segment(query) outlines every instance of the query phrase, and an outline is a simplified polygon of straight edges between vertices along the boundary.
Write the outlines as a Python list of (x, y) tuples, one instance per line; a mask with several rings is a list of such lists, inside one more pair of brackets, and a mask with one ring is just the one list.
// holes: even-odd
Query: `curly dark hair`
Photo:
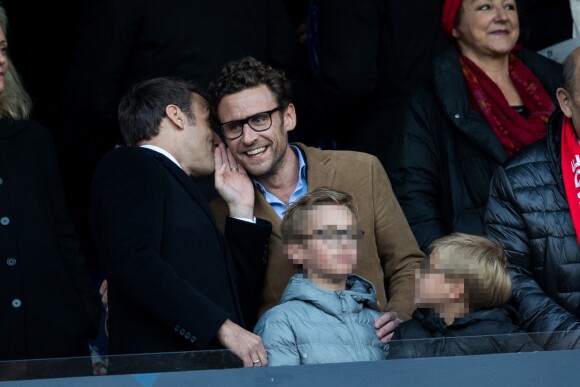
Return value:
[(282, 70), (277, 70), (266, 64), (259, 61), (252, 57), (248, 56), (241, 59), (230, 62), (223, 67), (217, 79), (211, 82), (209, 88), (209, 95), (213, 111), (215, 113), (219, 104), (223, 97), (251, 88), (266, 85), (276, 98), (276, 101), (279, 106), (286, 107), (291, 103), (291, 86), (289, 81)]

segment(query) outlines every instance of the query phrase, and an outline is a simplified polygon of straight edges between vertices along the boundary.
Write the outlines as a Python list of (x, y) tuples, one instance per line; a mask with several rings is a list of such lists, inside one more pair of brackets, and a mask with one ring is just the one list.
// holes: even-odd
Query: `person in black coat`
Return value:
[[(157, 78), (136, 84), (122, 100), (119, 109), (119, 124), (128, 147), (120, 147), (109, 152), (101, 161), (93, 178), (91, 201), (91, 223), (97, 251), (103, 262), (108, 285), (109, 330), (109, 350), (114, 354), (186, 351), (227, 347), (238, 355), (246, 366), (267, 365), (267, 356), (259, 337), (244, 329), (253, 327), (266, 267), (271, 222), (253, 218), (254, 193), (251, 181), (222, 144), (214, 148), (214, 135), (209, 125), (209, 106), (196, 86), (176, 78)], [(218, 228), (198, 184), (191, 178), (209, 175), (215, 170), (215, 186), (228, 205), (230, 213), (224, 236)]]
[(483, 237), (457, 233), (439, 239), (431, 245), (432, 251), (427, 267), (416, 275), (416, 302), (420, 307), (413, 314), (412, 319), (402, 323), (396, 330), (390, 345), (388, 358), (402, 358), (467, 355), (511, 352), (536, 351), (542, 349), (518, 326), (519, 318), (517, 311), (506, 304), (511, 294), (511, 282), (504, 253), (501, 246)]
[(456, 0), (446, 0), (443, 15), (444, 30), (453, 37), (457, 45), (446, 50), (433, 61), (432, 79), (411, 92), (406, 103), (396, 164), (392, 169), (393, 187), (420, 247), (425, 251), (431, 242), (454, 231), (479, 235), (483, 235), (483, 219), (491, 177), (496, 168), (511, 154), (545, 135), (545, 125), (556, 104), (555, 93), (561, 78), (561, 65), (540, 55), (516, 46), (519, 33), (516, 5), (512, 2), (491, 1), (483, 11), (475, 9), (479, 3)]
[[(547, 138), (533, 144), (498, 168), (491, 181), (490, 194), (485, 217), (485, 230), (488, 237), (503, 244), (509, 261), (514, 287), (514, 302), (522, 316), (522, 327), (531, 332), (551, 332), (555, 331), (572, 332), (580, 329), (580, 250), (578, 238), (580, 227), (574, 214), (578, 202), (576, 192), (579, 162), (577, 158), (580, 153), (577, 149), (568, 158), (563, 155), (563, 149), (576, 146), (579, 136), (580, 120), (580, 105), (578, 101), (580, 74), (580, 49), (575, 49), (564, 62), (564, 84), (557, 92), (561, 110), (554, 113), (549, 122)], [(567, 136), (564, 141), (564, 131), (568, 131)], [(575, 344), (569, 341), (565, 346)]]
[(34, 359), (56, 357), (89, 356), (88, 338), (96, 336), (101, 312), (98, 299), (91, 289), (84, 258), (79, 252), (77, 239), (74, 228), (68, 217), (53, 141), (50, 132), (38, 123), (28, 119), (31, 108), (31, 101), (8, 57), (8, 44), (6, 39), (7, 19), (4, 9), (0, 7), (0, 290), (0, 360)]

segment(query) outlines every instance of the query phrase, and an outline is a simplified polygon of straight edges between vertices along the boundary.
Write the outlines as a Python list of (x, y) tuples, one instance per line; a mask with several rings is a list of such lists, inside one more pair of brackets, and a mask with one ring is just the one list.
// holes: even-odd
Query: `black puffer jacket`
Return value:
[[(401, 144), (396, 169), (391, 170), (393, 187), (421, 249), (426, 252), (429, 244), (436, 239), (455, 231), (481, 235), (483, 231), (483, 219), (491, 177), (496, 168), (507, 158), (499, 140), (483, 116), (471, 106), (469, 99), (470, 92), (463, 77), (458, 52), (455, 48), (450, 48), (434, 60), (432, 81), (413, 91), (409, 97), (404, 115)], [(561, 80), (561, 65), (530, 51), (520, 50), (517, 54), (552, 96), (555, 105), (557, 104), (554, 94)]]
[(542, 350), (525, 332), (518, 327), (519, 315), (513, 308), (506, 306), (502, 308), (485, 309), (470, 313), (461, 318), (456, 318), (452, 324), (448, 325), (437, 315), (426, 309), (417, 309), (413, 314), (413, 318), (402, 323), (397, 329), (390, 344), (389, 359), (443, 356), (454, 356), (517, 352), (529, 352)]
[(561, 175), (561, 126), (562, 114), (558, 111), (552, 117), (548, 125), (548, 137), (535, 143), (512, 158), (497, 170), (492, 180), (489, 201), (485, 217), (485, 230), (488, 237), (503, 244), (509, 261), (513, 284), (514, 299), (522, 316), (522, 327), (532, 332), (568, 331), (580, 328), (580, 250), (570, 214)]

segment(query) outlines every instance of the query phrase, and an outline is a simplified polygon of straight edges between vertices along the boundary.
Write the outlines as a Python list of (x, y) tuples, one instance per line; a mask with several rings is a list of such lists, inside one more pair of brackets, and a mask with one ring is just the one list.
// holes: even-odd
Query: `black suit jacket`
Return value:
[[(118, 148), (106, 155), (98, 166), (92, 183), (91, 221), (94, 238), (109, 282), (109, 344), (111, 353), (159, 352), (202, 349), (216, 347), (215, 335), (227, 318), (244, 326), (241, 301), (256, 299), (249, 309), (254, 308), (262, 287), (267, 257), (267, 248), (271, 223), (259, 220), (257, 224), (230, 219), (225, 235), (236, 248), (230, 249), (226, 240), (217, 227), (206, 201), (196, 184), (188, 175), (164, 155), (145, 148)], [(255, 310), (245, 310), (253, 317)], [(240, 287), (243, 295), (238, 297)]]

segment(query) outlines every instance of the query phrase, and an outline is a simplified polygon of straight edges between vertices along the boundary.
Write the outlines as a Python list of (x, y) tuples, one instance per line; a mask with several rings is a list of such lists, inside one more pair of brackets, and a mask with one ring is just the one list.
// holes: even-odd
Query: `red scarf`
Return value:
[(500, 89), (478, 66), (464, 55), (460, 56), (464, 77), (477, 107), (482, 113), (494, 132), (498, 137), (507, 155), (511, 155), (523, 147), (546, 136), (546, 124), (555, 107), (549, 95), (531, 71), (514, 55), (510, 53), (509, 60), (509, 70), (510, 77), (524, 105), (528, 109), (530, 114), (527, 118), (523, 116), (510, 106)]
[(567, 201), (578, 241), (580, 245), (580, 142), (577, 137), (573, 126), (570, 119), (564, 116), (562, 127), (562, 131), (561, 150), (562, 154), (561, 161), (562, 173)]

